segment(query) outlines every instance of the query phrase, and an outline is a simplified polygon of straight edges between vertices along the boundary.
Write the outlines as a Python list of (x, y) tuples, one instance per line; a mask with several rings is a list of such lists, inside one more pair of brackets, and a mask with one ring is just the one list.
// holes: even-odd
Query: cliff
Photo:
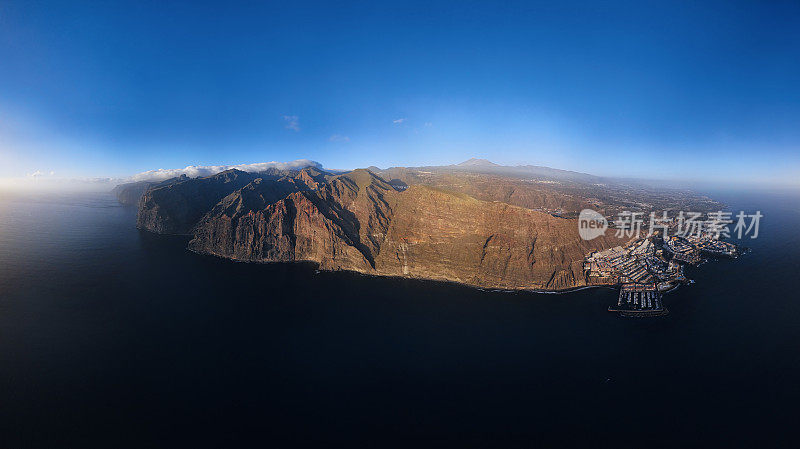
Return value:
[(453, 281), (486, 288), (558, 290), (585, 285), (581, 264), (586, 252), (617, 244), (601, 238), (588, 242), (579, 239), (576, 222), (504, 203), (480, 201), (472, 197), (417, 184), (402, 192), (368, 170), (356, 170), (349, 173), (308, 183), (295, 178), (278, 180), (272, 183), (254, 182), (229, 194), (199, 220), (188, 248), (194, 251), (243, 261), (260, 262), (283, 261), (311, 261), (328, 270), (350, 270), (365, 273)]
[(120, 203), (126, 205), (137, 205), (142, 196), (150, 189), (163, 186), (169, 185), (189, 179), (185, 174), (181, 176), (162, 181), (140, 181), (122, 184), (115, 186), (111, 193), (115, 194)]
[(381, 274), (396, 275), (453, 281), (488, 288), (558, 290), (586, 285), (581, 264), (586, 253), (615, 244), (602, 237), (588, 242), (579, 238), (577, 221), (554, 217), (548, 214), (499, 202), (484, 202), (465, 195), (458, 195), (424, 186), (412, 186), (404, 192), (397, 206), (376, 264)]
[(142, 181), (136, 182), (118, 185), (111, 191), (117, 198), (120, 203), (126, 205), (137, 205), (139, 200), (144, 193), (156, 183), (147, 181)]
[(137, 227), (159, 234), (188, 234), (197, 221), (216, 204), (229, 194), (245, 186), (258, 177), (254, 174), (232, 169), (209, 177), (188, 179), (147, 190), (139, 201), (139, 209), (137, 217)]
[[(334, 176), (314, 167), (308, 167), (301, 170), (280, 170), (273, 167), (256, 174), (233, 169), (222, 172), (212, 176), (199, 178), (189, 178), (184, 175), (146, 187), (141, 195), (137, 220), (137, 227), (159, 234), (191, 234), (193, 229), (200, 219), (210, 211), (215, 215), (222, 213), (232, 214), (231, 207), (250, 210), (276, 201), (295, 191), (315, 189)], [(118, 198), (130, 191), (132, 197), (135, 189), (141, 189), (145, 183), (134, 183), (118, 186)], [(237, 196), (242, 204), (233, 205)], [(226, 198), (236, 191), (236, 197)]]

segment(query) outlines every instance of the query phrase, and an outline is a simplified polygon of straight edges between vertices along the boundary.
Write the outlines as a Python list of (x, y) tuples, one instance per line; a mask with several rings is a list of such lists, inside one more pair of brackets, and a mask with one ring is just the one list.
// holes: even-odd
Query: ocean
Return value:
[(656, 447), (705, 445), (756, 446), (796, 443), (797, 405), (800, 401), (800, 198), (797, 194), (713, 192), (732, 209), (763, 212), (759, 238), (743, 242), (752, 250), (737, 260), (715, 260), (687, 272), (696, 282), (665, 295), (668, 317), (624, 318), (605, 310), (617, 299), (615, 289), (588, 289), (565, 294), (492, 292), (446, 283), (321, 272), (306, 264), (244, 264), (198, 255), (185, 250), (187, 238), (152, 235), (135, 229), (136, 208), (123, 206), (109, 193), (0, 195), (0, 447), (54, 447), (320, 445), (335, 443), (387, 445), (536, 446), (571, 445)]

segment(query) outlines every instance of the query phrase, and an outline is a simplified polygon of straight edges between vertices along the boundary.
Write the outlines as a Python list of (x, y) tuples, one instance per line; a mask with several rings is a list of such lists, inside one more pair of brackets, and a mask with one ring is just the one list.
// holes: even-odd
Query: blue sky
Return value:
[(231, 164), (310, 158), (332, 168), (453, 163), (475, 156), (506, 164), (531, 163), (598, 174), (658, 178), (718, 179), (735, 177), (743, 182), (797, 183), (800, 176), (800, 5), (796, 2), (574, 2), (395, 2), (333, 3), (277, 2), (263, 6), (233, 2), (98, 2), (0, 2), (0, 177), (19, 177), (37, 171), (65, 176), (124, 176), (146, 170), (200, 164)]

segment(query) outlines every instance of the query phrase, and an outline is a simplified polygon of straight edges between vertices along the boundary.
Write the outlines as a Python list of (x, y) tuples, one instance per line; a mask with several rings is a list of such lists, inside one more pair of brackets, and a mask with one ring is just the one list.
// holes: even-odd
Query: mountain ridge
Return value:
[(207, 177), (178, 179), (146, 190), (138, 204), (137, 227), (154, 233), (191, 235), (188, 250), (244, 262), (314, 262), (323, 270), (347, 270), (366, 274), (449, 281), (485, 288), (516, 290), (563, 290), (587, 285), (581, 262), (587, 253), (624, 243), (611, 235), (584, 242), (578, 235), (577, 213), (587, 207), (607, 215), (623, 208), (642, 211), (685, 203), (711, 207), (714, 203), (703, 197), (676, 197), (675, 193), (601, 185), (573, 180), (559, 180), (529, 172), (508, 174), (505, 167), (478, 163), (479, 169), (452, 166), (382, 169), (374, 167), (335, 174), (312, 166), (299, 170), (268, 170), (256, 174), (233, 169)]
[(495, 167), (500, 166), (486, 159), (475, 158), (471, 158), (455, 165), (462, 167)]
[[(323, 270), (344, 270), (383, 276), (395, 276), (458, 282), (479, 287), (512, 289), (559, 290), (583, 285), (581, 263), (585, 253), (617, 242), (601, 239), (587, 243), (577, 236), (577, 222), (505, 203), (482, 201), (462, 193), (452, 192), (425, 185), (413, 185), (400, 191), (372, 171), (361, 169), (333, 177), (317, 189), (299, 190), (263, 208), (261, 203), (241, 213), (241, 220), (235, 221), (217, 209), (211, 211), (200, 221), (188, 246), (191, 251), (247, 262), (314, 262)], [(248, 189), (242, 189), (226, 199), (240, 195)]]

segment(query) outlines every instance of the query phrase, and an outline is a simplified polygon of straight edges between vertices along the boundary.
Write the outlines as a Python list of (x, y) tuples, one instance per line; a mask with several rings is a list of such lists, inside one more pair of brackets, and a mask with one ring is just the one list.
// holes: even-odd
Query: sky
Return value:
[(124, 177), (145, 171), (199, 165), (229, 165), (308, 159), (336, 169), (452, 164), (478, 156), (504, 165), (535, 164), (601, 175), (680, 180), (734, 180), (741, 183), (800, 184), (800, 2), (496, 2), (170, 2), (141, 0), (133, 2), (0, 1), (0, 178), (61, 177)]

